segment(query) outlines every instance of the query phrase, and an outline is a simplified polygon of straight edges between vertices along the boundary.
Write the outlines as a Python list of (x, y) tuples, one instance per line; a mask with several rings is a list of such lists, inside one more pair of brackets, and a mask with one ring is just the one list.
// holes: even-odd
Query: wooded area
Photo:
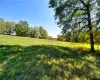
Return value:
[(6, 21), (2, 18), (0, 18), (0, 34), (11, 35), (21, 36), (26, 37), (39, 38), (48, 39), (52, 39), (52, 37), (48, 35), (47, 29), (46, 31), (42, 26), (38, 27), (37, 26), (33, 27), (29, 27), (29, 25), (27, 21), (22, 21), (21, 19), (18, 23)]

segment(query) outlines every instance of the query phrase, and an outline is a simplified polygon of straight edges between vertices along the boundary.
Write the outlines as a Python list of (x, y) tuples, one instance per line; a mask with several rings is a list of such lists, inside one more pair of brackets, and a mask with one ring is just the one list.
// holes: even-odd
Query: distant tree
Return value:
[(29, 25), (27, 21), (20, 20), (17, 24), (15, 22), (11, 22), (7, 21), (5, 22), (3, 18), (0, 18), (0, 34), (14, 35), (26, 37), (30, 37), (39, 38), (40, 37), (45, 39), (49, 38), (50, 39), (53, 37), (48, 36), (48, 33), (42, 26), (38, 27), (29, 27)]
[(100, 44), (100, 28), (96, 29), (94, 31), (94, 41), (96, 44)]
[(2, 18), (0, 18), (0, 34), (4, 34), (5, 20)]
[(44, 38), (47, 39), (48, 37), (48, 33), (41, 25), (39, 28), (40, 35)]
[(16, 35), (18, 36), (22, 36), (23, 32), (22, 31), (23, 29), (21, 25), (17, 24), (16, 25), (15, 27), (16, 31)]
[[(58, 35), (58, 40), (62, 41), (73, 42), (78, 42), (85, 43), (89, 43), (89, 36), (87, 31), (82, 31), (80, 32), (79, 30), (75, 30), (77, 31), (71, 32), (69, 31), (65, 33)], [(96, 36), (97, 36), (97, 35), (96, 34)]]
[(36, 38), (40, 36), (39, 28), (37, 27), (31, 27), (30, 29), (30, 33), (31, 37), (32, 37)]
[(78, 42), (86, 43), (90, 43), (89, 36), (87, 31), (81, 31), (78, 37), (79, 41), (78, 39)]
[(29, 25), (27, 21), (20, 20), (18, 24), (22, 26), (22, 27), (26, 26), (30, 26)]
[(70, 42), (71, 40), (71, 32), (68, 32), (64, 34), (64, 37), (66, 41)]
[(48, 36), (48, 39), (51, 40), (53, 39), (52, 36)]
[(31, 27), (28, 27), (27, 37), (31, 37)]
[(11, 35), (9, 34), (11, 34), (13, 29), (15, 28), (15, 24), (17, 23), (13, 22), (8, 22), (8, 20), (5, 24), (5, 29), (4, 27), (5, 31), (4, 30), (5, 34)]
[(44, 29), (41, 25), (39, 28), (40, 35), (43, 36), (44, 30)]
[(28, 36), (29, 32), (28, 34), (29, 26), (29, 25), (27, 21), (22, 21), (22, 20), (17, 24), (16, 25), (16, 34), (19, 36), (24, 36), (24, 37)]
[(36, 37), (34, 36), (33, 27), (30, 27), (29, 30), (29, 36), (32, 37)]
[(65, 39), (63, 34), (59, 34), (61, 35), (57, 35), (58, 39), (58, 41), (64, 41)]
[(42, 37), (45, 39), (49, 38), (48, 37), (48, 34), (46, 30), (45, 29)]

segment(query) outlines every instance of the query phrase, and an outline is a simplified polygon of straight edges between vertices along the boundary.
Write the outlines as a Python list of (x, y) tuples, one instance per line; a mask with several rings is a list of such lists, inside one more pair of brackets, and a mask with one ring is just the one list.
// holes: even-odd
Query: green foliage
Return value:
[(63, 35), (57, 35), (58, 39), (58, 41), (64, 41), (64, 39), (65, 39)]
[(15, 22), (11, 22), (7, 21), (5, 22), (3, 18), (0, 18), (0, 34), (10, 35), (14, 35), (26, 37), (30, 37), (37, 38), (41, 37), (45, 39), (48, 39), (48, 33), (42, 26), (38, 27), (29, 27), (29, 25), (27, 21), (20, 20), (19, 23), (16, 24)]
[(84, 31), (78, 32), (79, 31), (75, 31), (73, 32), (67, 32), (63, 34), (59, 35), (58, 36), (58, 40), (61, 41), (74, 42), (88, 43), (91, 43), (87, 41), (89, 41), (89, 37), (88, 33)]
[(30, 37), (34, 37), (35, 38), (40, 36), (40, 33), (38, 27), (34, 27), (32, 28), (31, 26), (30, 31)]
[(49, 38), (48, 37), (48, 34), (46, 30), (41, 26), (39, 27), (40, 35), (45, 39)]
[(17, 24), (16, 25), (16, 35), (21, 36), (28, 36), (28, 31), (29, 27), (28, 29), (29, 25), (27, 21), (22, 21), (22, 20)]
[(0, 34), (3, 34), (4, 32), (5, 22), (3, 18), (0, 18)]
[[(55, 11), (55, 19), (57, 20), (57, 24), (61, 27), (63, 32), (65, 32), (69, 30), (74, 30), (78, 28), (79, 27), (81, 28), (79, 29), (84, 29), (85, 27), (85, 30), (88, 30), (89, 26), (88, 25), (88, 18), (89, 20), (88, 12), (90, 13), (91, 17), (91, 22), (93, 22), (92, 26), (93, 24), (94, 26), (92, 27), (97, 27), (96, 23), (95, 21), (99, 19), (96, 14), (97, 14), (100, 8), (99, 9), (98, 5), (95, 4), (99, 2), (96, 0), (97, 1), (89, 0), (85, 0), (87, 1), (81, 0), (49, 0), (49, 7), (53, 8)], [(95, 11), (95, 13), (93, 12), (91, 11)], [(88, 10), (89, 7), (89, 12)]]
[[(87, 1), (83, 0), (50, 0), (49, 2), (50, 6), (49, 7), (53, 8), (55, 11), (55, 19), (57, 20), (57, 24), (61, 27), (63, 33), (66, 33), (68, 31), (77, 31), (75, 30), (80, 29), (80, 31), (84, 30), (85, 31), (89, 31), (90, 41), (91, 47), (90, 51), (93, 52), (94, 52), (94, 39), (93, 35), (94, 35), (93, 29), (94, 27), (96, 28), (100, 27), (98, 26), (99, 24), (100, 14), (99, 15), (100, 9), (100, 5), (99, 1), (95, 0), (85, 0)], [(78, 42), (77, 35), (79, 33), (74, 33), (76, 34), (72, 37), (76, 37), (74, 38), (75, 40), (73, 41)]]
[(48, 36), (48, 39), (51, 40), (53, 39), (52, 36)]
[[(86, 31), (82, 30), (82, 31), (77, 30), (73, 32), (70, 32), (70, 31), (63, 34), (61, 34), (57, 36), (59, 41), (63, 41), (72, 42), (87, 43), (90, 43), (89, 34), (88, 33), (90, 32)], [(93, 31), (94, 29), (94, 42), (95, 44), (99, 44), (100, 42), (100, 38), (99, 40), (100, 37), (99, 32), (100, 34), (100, 29), (95, 29), (94, 27)]]
[(13, 22), (8, 22), (8, 20), (5, 24), (5, 33), (9, 35), (12, 33), (12, 29), (16, 28), (15, 27), (15, 24), (17, 23)]
[(33, 29), (33, 33), (35, 37), (39, 37), (40, 35), (39, 28), (38, 27), (34, 27)]
[(16, 35), (18, 36), (22, 36), (22, 29), (21, 25), (17, 24), (16, 25)]

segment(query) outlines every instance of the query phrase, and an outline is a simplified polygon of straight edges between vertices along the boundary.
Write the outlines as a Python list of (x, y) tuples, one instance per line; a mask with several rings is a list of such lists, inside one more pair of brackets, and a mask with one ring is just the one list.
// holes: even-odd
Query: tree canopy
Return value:
[[(48, 7), (54, 8), (55, 14), (55, 18), (57, 22), (57, 23), (61, 28), (63, 33), (69, 32), (67, 31), (73, 32), (80, 29), (80, 31), (88, 31), (90, 36), (90, 42), (91, 48), (91, 52), (94, 52), (94, 37), (93, 28), (97, 28), (95, 29), (99, 28), (99, 20), (100, 20), (98, 12), (99, 12), (99, 8), (100, 10), (98, 3), (99, 5), (99, 0), (50, 0), (50, 3), (49, 1), (50, 6)], [(97, 15), (98, 13), (98, 17)]]
[(33, 27), (30, 27), (28, 22), (25, 20), (20, 20), (18, 23), (6, 21), (2, 18), (0, 18), (0, 34), (13, 35), (21, 36), (26, 37), (40, 38), (39, 37), (46, 39), (50, 38), (50, 39), (52, 38), (48, 36), (48, 34), (47, 30), (45, 30), (42, 26), (38, 27), (37, 26)]

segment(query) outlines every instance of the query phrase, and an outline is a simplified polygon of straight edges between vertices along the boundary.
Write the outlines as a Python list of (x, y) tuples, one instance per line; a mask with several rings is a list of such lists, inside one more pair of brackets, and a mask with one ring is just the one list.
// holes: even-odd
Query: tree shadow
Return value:
[(0, 61), (0, 79), (3, 80), (74, 80), (78, 79), (83, 80), (87, 79), (91, 80), (95, 80), (100, 79), (100, 56), (98, 56), (99, 54), (92, 56), (86, 52), (85, 52), (74, 50), (70, 48), (57, 46), (45, 45), (25, 46), (27, 47), (23, 46), (13, 45), (15, 46), (7, 45), (1, 45), (0, 48), (0, 56), (1, 54)]

